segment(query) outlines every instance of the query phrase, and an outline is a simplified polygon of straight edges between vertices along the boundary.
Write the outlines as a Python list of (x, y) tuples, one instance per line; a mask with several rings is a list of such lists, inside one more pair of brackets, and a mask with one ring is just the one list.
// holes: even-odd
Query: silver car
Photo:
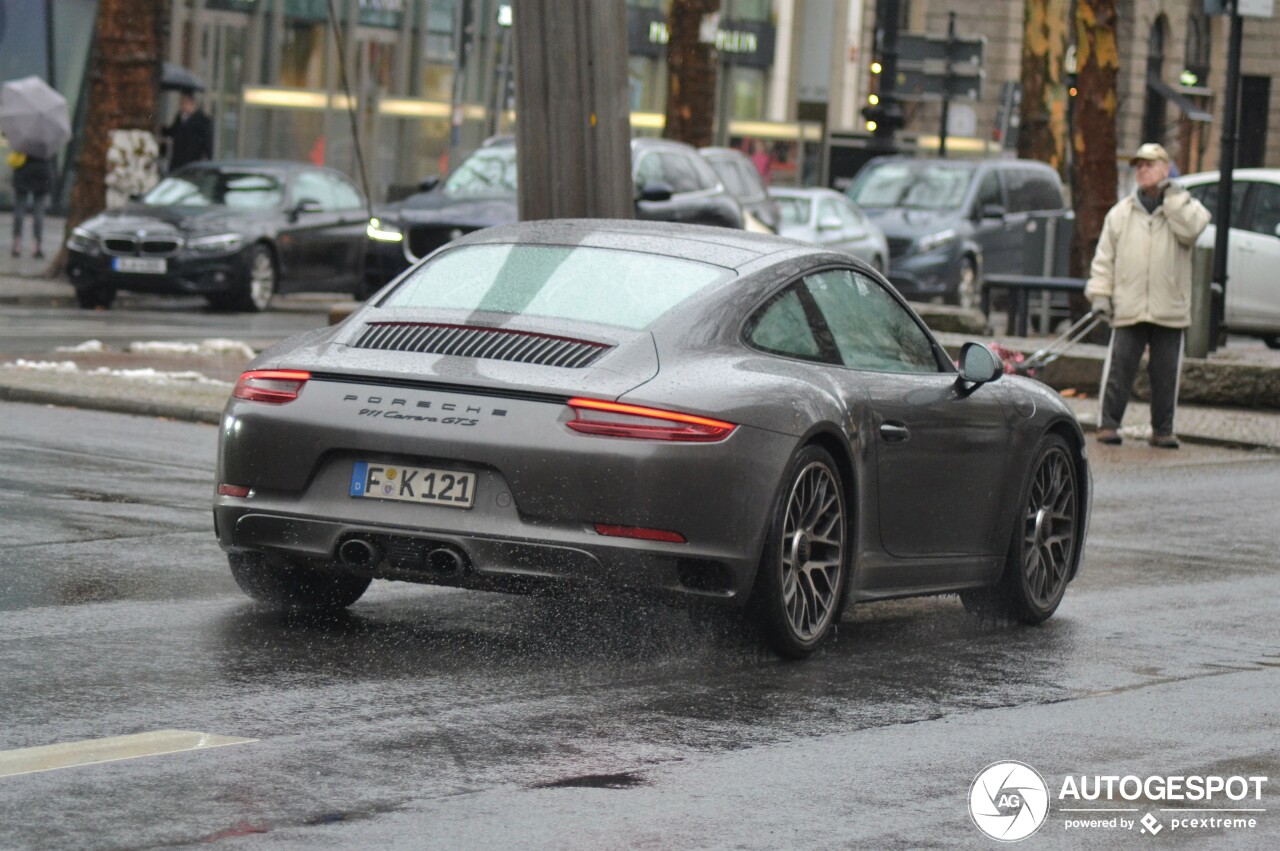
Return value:
[(889, 247), (884, 232), (843, 194), (824, 188), (776, 188), (769, 191), (780, 207), (781, 221), (778, 231), (779, 235), (811, 243), (825, 248), (847, 252), (865, 261), (877, 271), (884, 272), (888, 269)]
[(1045, 385), (1011, 375), (981, 343), (965, 346), (958, 367), (884, 278), (850, 256), (772, 236), (670, 223), (566, 220), (493, 227), (453, 241), (400, 276), (340, 325), (305, 333), (263, 352), (238, 381), (221, 422), (214, 512), (216, 533), (240, 587), (257, 600), (285, 608), (332, 608), (354, 604), (374, 578), (526, 593), (544, 590), (636, 589), (674, 600), (743, 610), (782, 655), (802, 657), (820, 645), (850, 603), (956, 591), (975, 613), (1036, 623), (1052, 615), (1078, 568), (1086, 531), (1090, 489), (1083, 435), (1070, 409)]

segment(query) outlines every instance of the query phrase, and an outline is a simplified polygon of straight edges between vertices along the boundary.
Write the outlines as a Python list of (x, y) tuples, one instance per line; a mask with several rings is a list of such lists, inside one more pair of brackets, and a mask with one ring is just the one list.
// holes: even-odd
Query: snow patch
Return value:
[(88, 376), (105, 376), (156, 384), (189, 384), (230, 387), (230, 382), (213, 379), (195, 371), (169, 372), (159, 371), (153, 368), (127, 369), (114, 369), (102, 367), (87, 371), (81, 370), (74, 361), (31, 361), (21, 359), (2, 365), (6, 368), (69, 374), (76, 373)]
[(244, 342), (227, 339), (214, 338), (201, 341), (197, 343), (161, 341), (149, 342), (132, 342), (127, 347), (127, 352), (157, 355), (180, 355), (229, 357), (233, 356), (251, 359), (256, 355), (254, 349)]
[(77, 353), (100, 353), (106, 351), (106, 345), (99, 340), (91, 339), (74, 346), (64, 346), (56, 347), (54, 351), (60, 352)]

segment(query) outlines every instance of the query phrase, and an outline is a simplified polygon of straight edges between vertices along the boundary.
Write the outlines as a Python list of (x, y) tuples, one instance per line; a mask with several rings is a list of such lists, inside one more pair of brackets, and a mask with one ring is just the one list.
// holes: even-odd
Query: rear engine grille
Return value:
[(125, 255), (132, 256), (140, 254), (146, 256), (167, 256), (176, 253), (180, 247), (180, 241), (174, 238), (151, 238), (140, 240), (131, 236), (107, 236), (102, 241), (105, 252), (112, 255)]
[(907, 253), (913, 241), (911, 238), (889, 237), (887, 240), (891, 258), (895, 258), (900, 257)]
[(409, 252), (415, 258), (421, 258), (449, 242), (475, 230), (476, 228), (448, 226), (444, 227), (434, 226), (411, 226), (407, 238)]
[(360, 348), (491, 359), (560, 367), (577, 368), (588, 366), (613, 347), (606, 344), (549, 335), (484, 327), (426, 323), (383, 322), (368, 324), (352, 346)]

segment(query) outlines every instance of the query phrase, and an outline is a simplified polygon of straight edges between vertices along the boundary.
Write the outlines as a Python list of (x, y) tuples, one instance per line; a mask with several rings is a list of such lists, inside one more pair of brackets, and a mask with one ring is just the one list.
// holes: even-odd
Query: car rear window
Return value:
[(647, 253), (593, 247), (497, 244), (460, 247), (444, 252), (416, 270), (383, 302), (381, 306), (480, 311), (590, 322), (639, 330), (696, 293), (734, 274), (732, 270), (713, 265)]

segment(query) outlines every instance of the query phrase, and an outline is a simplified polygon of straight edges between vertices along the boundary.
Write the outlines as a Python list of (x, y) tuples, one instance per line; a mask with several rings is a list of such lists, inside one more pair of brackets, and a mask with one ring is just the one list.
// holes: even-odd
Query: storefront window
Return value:
[(732, 108), (731, 115), (733, 119), (756, 120), (764, 118), (764, 109), (766, 90), (765, 71), (754, 68), (737, 68), (733, 70), (732, 85)]
[(280, 71), (280, 85), (303, 88), (325, 88), (326, 25), (309, 22), (291, 21), (284, 28), (281, 50)]
[(772, 0), (732, 0), (732, 16), (735, 21), (742, 21), (770, 22)]

